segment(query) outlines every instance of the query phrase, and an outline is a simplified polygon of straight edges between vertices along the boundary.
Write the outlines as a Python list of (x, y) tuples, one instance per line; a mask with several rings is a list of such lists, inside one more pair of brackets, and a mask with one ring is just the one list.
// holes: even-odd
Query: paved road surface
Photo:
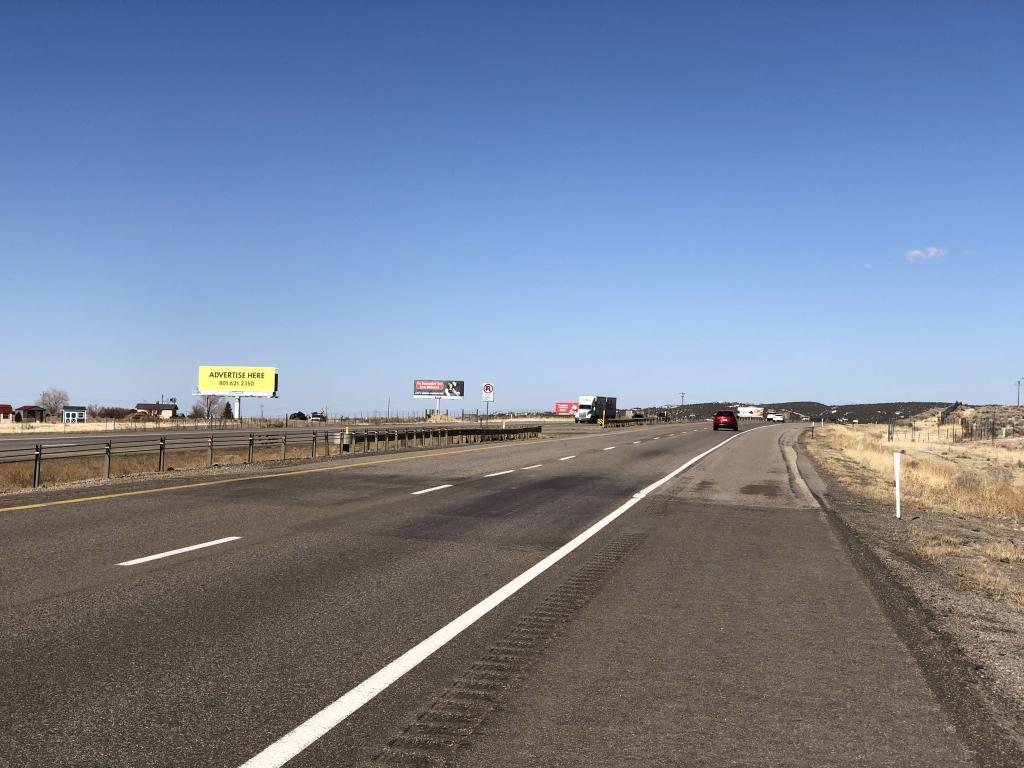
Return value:
[[(507, 766), (731, 765), (958, 766), (971, 764), (916, 666), (800, 482), (788, 469), (780, 441), (791, 441), (799, 425), (769, 426), (732, 436), (698, 425), (660, 426), (350, 462), (282, 477), (102, 499), (39, 509), (0, 512), (0, 733), (0, 766), (231, 766), (279, 765), (264, 751), (454, 620), (617, 509), (619, 516), (428, 656), (297, 754), (288, 766), (424, 765)], [(213, 545), (125, 566), (147, 556), (219, 540)], [(665, 483), (651, 487), (692, 458), (719, 448)]]

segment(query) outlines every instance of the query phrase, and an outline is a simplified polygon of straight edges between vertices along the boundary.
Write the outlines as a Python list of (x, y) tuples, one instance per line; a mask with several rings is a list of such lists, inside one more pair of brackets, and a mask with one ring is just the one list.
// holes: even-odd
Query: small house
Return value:
[(15, 421), (24, 423), (31, 422), (41, 423), (45, 421), (46, 412), (43, 407), (36, 405), (24, 405), (15, 409), (14, 417)]
[(14, 410), (11, 404), (0, 404), (0, 422), (9, 421), (14, 421)]
[(139, 403), (134, 407), (137, 412), (145, 413), (157, 419), (170, 419), (175, 417), (177, 413), (178, 407), (176, 403)]
[(61, 421), (66, 424), (71, 423), (85, 423), (87, 419), (87, 410), (85, 406), (78, 406), (66, 405), (62, 407), (61, 417)]

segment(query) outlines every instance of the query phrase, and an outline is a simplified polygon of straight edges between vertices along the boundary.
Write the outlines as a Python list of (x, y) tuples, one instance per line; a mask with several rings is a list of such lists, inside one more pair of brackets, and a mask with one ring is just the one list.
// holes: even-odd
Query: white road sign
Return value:
[(493, 383), (483, 383), (482, 388), (482, 402), (494, 402), (494, 387)]

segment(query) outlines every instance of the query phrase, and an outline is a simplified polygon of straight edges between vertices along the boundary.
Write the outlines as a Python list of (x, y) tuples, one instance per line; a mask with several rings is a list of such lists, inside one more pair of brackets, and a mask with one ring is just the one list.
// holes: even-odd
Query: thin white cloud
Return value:
[(925, 248), (908, 250), (905, 255), (907, 261), (914, 263), (938, 259), (945, 255), (945, 249), (933, 246), (930, 246)]

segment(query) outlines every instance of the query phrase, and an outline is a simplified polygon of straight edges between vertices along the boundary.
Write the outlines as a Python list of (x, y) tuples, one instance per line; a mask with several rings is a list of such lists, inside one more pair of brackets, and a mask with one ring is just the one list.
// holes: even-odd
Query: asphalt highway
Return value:
[(626, 765), (958, 766), (973, 764), (918, 669), (785, 456), (800, 425), (772, 425), (732, 435), (700, 423), (663, 425), (352, 460), (195, 487), (134, 487), (130, 494), (90, 489), (98, 498), (23, 510), (17, 499), (0, 503), (0, 766), (346, 766), (369, 765), (563, 766)]

